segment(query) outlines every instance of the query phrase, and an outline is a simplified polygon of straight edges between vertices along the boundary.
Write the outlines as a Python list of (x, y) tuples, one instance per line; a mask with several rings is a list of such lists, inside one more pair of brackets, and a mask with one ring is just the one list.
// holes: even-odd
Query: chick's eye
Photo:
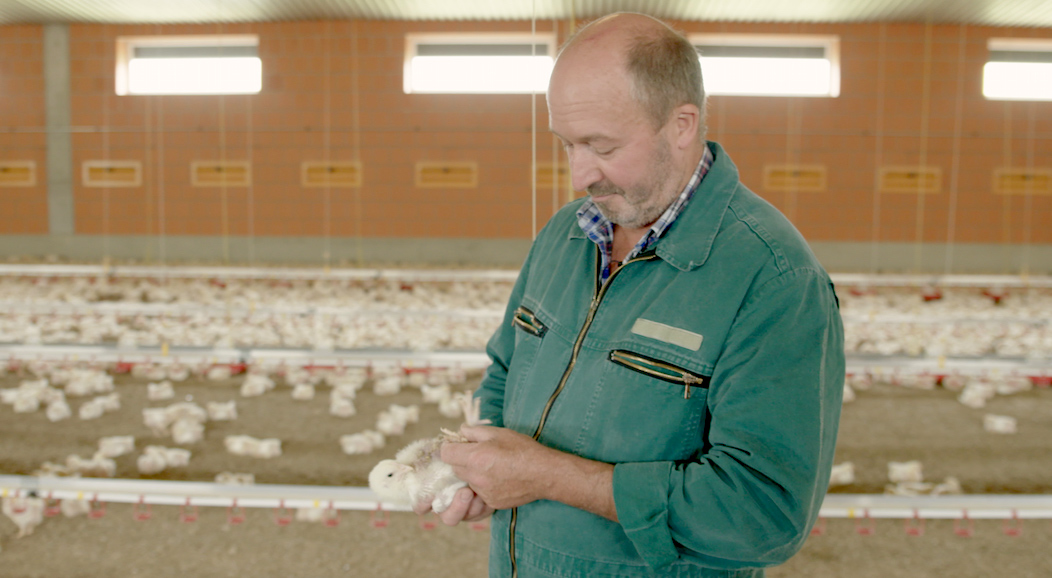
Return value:
[(394, 472), (390, 473), (386, 476), (388, 477), (391, 478), (389, 477), (393, 477), (393, 473)]

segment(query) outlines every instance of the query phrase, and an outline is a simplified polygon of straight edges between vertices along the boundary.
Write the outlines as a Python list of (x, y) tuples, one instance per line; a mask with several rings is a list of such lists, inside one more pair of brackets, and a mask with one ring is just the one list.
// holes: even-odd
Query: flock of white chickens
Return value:
[[(471, 392), (463, 388), (469, 374), (462, 367), (433, 367), (423, 371), (406, 371), (403, 367), (392, 365), (375, 367), (370, 373), (366, 368), (312, 369), (290, 367), (272, 375), (255, 368), (240, 376), (239, 399), (208, 402), (203, 406), (191, 401), (174, 401), (178, 382), (189, 380), (231, 381), (231, 367), (218, 365), (196, 375), (177, 365), (139, 365), (132, 368), (131, 375), (145, 380), (160, 379), (146, 383), (146, 398), (155, 405), (142, 409), (142, 423), (154, 437), (171, 438), (171, 447), (150, 444), (138, 450), (134, 435), (100, 437), (95, 454), (85, 457), (71, 453), (62, 463), (44, 462), (33, 474), (42, 476), (113, 477), (117, 470), (116, 458), (139, 451), (135, 462), (139, 473), (150, 477), (168, 469), (188, 466), (192, 456), (191, 447), (202, 442), (208, 423), (238, 420), (237, 402), (264, 395), (282, 382), (293, 401), (311, 400), (322, 387), (329, 395), (329, 413), (338, 419), (356, 415), (355, 399), (360, 389), (371, 386), (373, 396), (394, 396), (405, 390), (418, 391), (420, 403), (434, 407), (443, 417), (458, 419)], [(0, 389), (0, 400), (19, 415), (43, 411), (50, 422), (77, 419), (88, 423), (103, 416), (83, 409), (102, 403), (103, 412), (120, 410), (120, 394), (114, 390), (114, 377), (103, 369), (70, 369), (57, 364), (30, 361), (18, 370), (26, 376), (17, 387)], [(406, 426), (420, 420), (421, 404), (399, 405), (392, 403), (375, 416), (375, 427), (340, 436), (338, 443), (345, 455), (370, 454), (406, 432)], [(228, 434), (222, 444), (231, 455), (268, 459), (282, 456), (282, 439)], [(46, 501), (38, 497), (4, 496), (4, 511), (19, 527), (19, 537), (28, 533), (42, 521)], [(239, 484), (254, 483), (253, 472), (222, 472), (215, 477), (217, 483)], [(86, 500), (78, 507), (66, 506), (67, 516), (87, 513)], [(314, 519), (313, 513), (301, 513), (300, 519)], [(69, 410), (70, 402), (81, 407), (76, 413)], [(50, 410), (60, 405), (66, 408), (61, 413)]]
[[(502, 281), (399, 282), (395, 281), (158, 279), (51, 277), (1, 277), (0, 282), (0, 345), (109, 345), (129, 350), (139, 347), (270, 347), (319, 351), (350, 350), (481, 350), (501, 318), (512, 284)], [(1049, 364), (1052, 359), (1052, 291), (1033, 289), (992, 296), (977, 289), (946, 290), (935, 300), (913, 289), (858, 290), (840, 287), (848, 355), (882, 356), (998, 358)], [(175, 385), (188, 379), (229, 380), (230, 366), (198, 367), (141, 364), (131, 368), (134, 375), (147, 381), (147, 397), (157, 405), (143, 410), (142, 423), (157, 437), (171, 438), (171, 447), (151, 444), (139, 449), (133, 436), (100, 437), (97, 451), (92, 456), (69, 455), (63, 463), (41, 463), (38, 475), (114, 476), (116, 457), (137, 452), (138, 472), (147, 476), (187, 465), (193, 456), (189, 447), (201, 440), (210, 422), (237, 420), (237, 399), (200, 405), (176, 399)], [(290, 388), (292, 400), (309, 400), (327, 390), (331, 416), (348, 417), (356, 414), (356, 392), (369, 385), (376, 396), (393, 395), (408, 387), (419, 390), (421, 404), (433, 404), (444, 417), (457, 418), (463, 405), (465, 373), (459, 366), (416, 373), (394, 366), (373, 369), (345, 368), (340, 371), (309, 371), (297, 368), (249, 367), (240, 384), (240, 398), (256, 397), (274, 389), (279, 378)], [(77, 419), (89, 424), (122, 406), (112, 375), (100, 367), (13, 360), (7, 367), (0, 357), (0, 373), (20, 363), (23, 377), (17, 386), (0, 390), (0, 400), (15, 413), (43, 412), (51, 422)], [(1029, 377), (995, 372), (982, 375), (903, 373), (882, 370), (878, 362), (869, 362), (870, 371), (849, 373), (845, 386), (845, 404), (878, 381), (919, 389), (941, 387), (958, 392), (959, 402), (978, 409), (996, 395), (1011, 395), (1035, 386)], [(420, 405), (391, 405), (376, 415), (374, 428), (345, 434), (337, 441), (345, 454), (358, 455), (376, 451), (420, 418)], [(918, 462), (889, 463), (889, 493), (904, 495), (960, 493), (960, 485), (952, 477), (938, 484), (923, 482)], [(267, 459), (282, 456), (282, 440), (230, 434), (223, 442), (229, 454)], [(27, 534), (46, 505), (39, 498), (3, 498), (3, 511)], [(1017, 426), (1013, 417), (987, 414), (983, 425), (994, 434), (1015, 434)], [(851, 462), (835, 467), (830, 485), (850, 484), (854, 478)], [(222, 472), (215, 480), (221, 483), (253, 483), (252, 472)], [(86, 512), (84, 503), (65, 505), (67, 516)]]

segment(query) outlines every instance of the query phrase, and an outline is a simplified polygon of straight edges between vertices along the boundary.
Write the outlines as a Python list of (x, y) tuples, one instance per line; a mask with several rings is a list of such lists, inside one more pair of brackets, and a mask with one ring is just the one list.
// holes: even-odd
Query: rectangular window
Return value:
[(450, 33), (446, 34), (407, 34), (406, 39), (406, 54), (404, 68), (404, 93), (440, 93), (455, 94), (478, 93), (486, 94), (545, 93), (554, 62), (555, 36), (549, 33), (533, 35), (529, 33), (481, 34)]
[(706, 94), (712, 95), (838, 97), (840, 88), (839, 53), (839, 36), (740, 34), (696, 34), (689, 37), (699, 52)]
[(118, 37), (117, 44), (116, 92), (120, 95), (137, 94), (166, 95), (181, 94), (252, 94), (260, 92), (262, 84), (262, 65), (258, 53), (258, 35), (193, 35), (178, 36)]
[(984, 67), (983, 80), (983, 94), (987, 99), (1002, 100), (1052, 101), (1052, 40), (1042, 39), (1027, 39), (991, 38), (988, 42), (989, 57)]

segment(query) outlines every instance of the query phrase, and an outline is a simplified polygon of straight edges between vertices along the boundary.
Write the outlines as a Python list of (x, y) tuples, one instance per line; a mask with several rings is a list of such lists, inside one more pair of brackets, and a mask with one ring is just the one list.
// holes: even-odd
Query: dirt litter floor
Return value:
[[(15, 524), (0, 516), (0, 578), (106, 576), (301, 576), (308, 577), (363, 576), (485, 577), (489, 533), (465, 527), (425, 529), (413, 514), (393, 513), (384, 529), (372, 526), (369, 512), (343, 512), (336, 527), (302, 521), (279, 527), (270, 510), (250, 510), (243, 524), (231, 525), (223, 508), (202, 508), (196, 523), (179, 522), (179, 508), (155, 507), (149, 521), (135, 521), (131, 505), (109, 504), (104, 518), (49, 518), (31, 535), (17, 540)], [(45, 461), (63, 462), (69, 454), (91, 457), (101, 436), (135, 435), (137, 451), (152, 444), (176, 447), (170, 438), (155, 438), (143, 424), (141, 410), (190, 399), (199, 404), (237, 399), (238, 420), (207, 423), (204, 442), (186, 447), (194, 452), (189, 467), (168, 470), (157, 476), (139, 476), (134, 463), (138, 452), (117, 458), (117, 477), (212, 481), (218, 472), (252, 472), (258, 483), (364, 486), (369, 468), (410, 441), (435, 434), (440, 427), (455, 427), (460, 421), (441, 417), (434, 406), (422, 404), (419, 391), (408, 387), (396, 396), (376, 397), (368, 386), (358, 394), (356, 416), (339, 418), (328, 415), (328, 388), (320, 385), (313, 401), (292, 401), (290, 387), (282, 385), (260, 397), (242, 398), (238, 390), (242, 378), (213, 382), (196, 379), (176, 384), (176, 399), (153, 403), (146, 399), (145, 380), (120, 375), (121, 410), (84, 422), (75, 416), (81, 400), (70, 398), (75, 417), (52, 425), (42, 412), (16, 415), (10, 406), (0, 405), (0, 473), (28, 475)], [(1052, 493), (1052, 389), (1037, 389), (991, 400), (981, 411), (957, 403), (955, 393), (939, 389), (925, 391), (878, 385), (844, 406), (836, 462), (854, 462), (857, 482), (831, 491), (845, 493), (882, 493), (887, 482), (887, 461), (921, 460), (927, 482), (956, 476), (966, 493)], [(789, 562), (768, 572), (769, 577), (921, 577), (1052, 576), (1052, 523), (1048, 520), (1024, 520), (1019, 536), (1006, 535), (999, 521), (976, 521), (972, 537), (957, 536), (952, 520), (928, 520), (921, 536), (907, 535), (902, 520), (875, 520), (872, 535), (859, 535), (854, 520), (826, 520), (824, 533), (811, 536), (802, 551)], [(375, 427), (375, 414), (392, 403), (421, 405), (421, 420), (381, 450), (367, 456), (346, 456), (339, 447), (339, 436)], [(283, 455), (270, 461), (231, 455), (222, 446), (226, 435), (282, 438)], [(1013, 415), (1018, 421), (1019, 434), (997, 435), (983, 431), (984, 414)], [(16, 387), (25, 376), (8, 375), (0, 380), (0, 387)], [(478, 378), (460, 387), (473, 388)]]

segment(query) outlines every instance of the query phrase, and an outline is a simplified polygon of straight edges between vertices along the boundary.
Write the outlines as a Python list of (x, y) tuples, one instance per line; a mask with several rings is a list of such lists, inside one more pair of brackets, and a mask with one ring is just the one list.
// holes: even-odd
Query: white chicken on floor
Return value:
[[(369, 487), (382, 500), (394, 503), (414, 505), (420, 503), (430, 503), (433, 511), (439, 514), (448, 508), (458, 490), (467, 484), (455, 476), (451, 466), (441, 461), (439, 454), (442, 444), (446, 442), (463, 442), (467, 441), (461, 434), (444, 429), (439, 436), (415, 441), (400, 450), (393, 459), (381, 460), (369, 474)], [(490, 420), (479, 420), (480, 400), (465, 395), (463, 412), (466, 425), (483, 425)]]

